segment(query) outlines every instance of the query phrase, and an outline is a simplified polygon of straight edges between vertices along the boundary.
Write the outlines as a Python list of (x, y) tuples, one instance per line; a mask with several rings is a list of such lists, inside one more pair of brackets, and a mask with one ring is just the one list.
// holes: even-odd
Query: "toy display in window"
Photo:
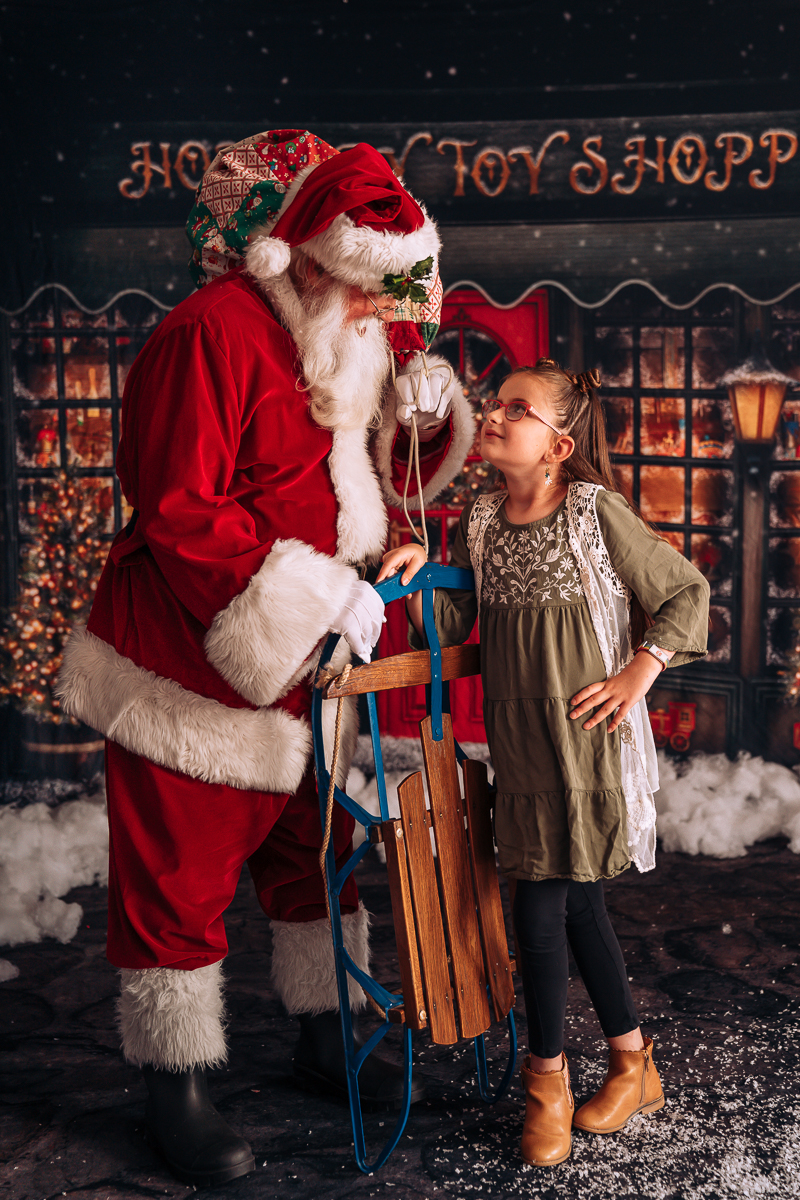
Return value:
[(682, 398), (672, 397), (659, 398), (643, 397), (641, 401), (641, 450), (642, 454), (676, 457), (683, 457), (685, 453), (685, 402)]

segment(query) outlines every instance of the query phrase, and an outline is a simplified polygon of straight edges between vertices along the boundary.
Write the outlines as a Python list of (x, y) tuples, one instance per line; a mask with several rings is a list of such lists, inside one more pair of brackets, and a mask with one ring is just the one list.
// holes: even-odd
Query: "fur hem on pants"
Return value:
[[(340, 1010), (335, 972), (331, 930), (327, 918), (305, 922), (287, 922), (271, 920), (273, 939), (272, 982), (289, 1015), (307, 1014), (316, 1015), (323, 1012)], [(357, 966), (369, 973), (369, 914), (361, 902), (358, 912), (342, 916), (343, 944)], [(349, 977), (350, 1011), (359, 1012), (366, 1004), (364, 992), (357, 981)]]
[(227, 1061), (227, 1050), (224, 1032), (223, 976), (220, 962), (190, 971), (161, 967), (140, 970), (126, 969), (121, 970), (121, 990), (117, 1010), (124, 1057), (128, 1062), (138, 1066), (150, 1065), (159, 1069), (178, 1072), (201, 1066), (219, 1066)]

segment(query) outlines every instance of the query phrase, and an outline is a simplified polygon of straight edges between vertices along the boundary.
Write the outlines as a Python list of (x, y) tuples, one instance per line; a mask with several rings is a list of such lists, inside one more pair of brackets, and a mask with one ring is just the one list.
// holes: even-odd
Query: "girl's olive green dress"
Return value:
[[(613, 877), (630, 865), (624, 796), (620, 783), (619, 733), (608, 734), (605, 720), (588, 732), (569, 716), (571, 697), (588, 684), (606, 679), (605, 670), (575, 559), (569, 547), (565, 501), (547, 517), (522, 526), (509, 523), (502, 504), (484, 534), (480, 634), (485, 727), (496, 778), (495, 830), (501, 869), (508, 877), (522, 879), (570, 878), (582, 882)], [(600, 490), (596, 505), (601, 532), (615, 570), (656, 620), (646, 636), (661, 647), (676, 652), (671, 665), (685, 664), (705, 654), (709, 588), (701, 574), (668, 543), (653, 537), (619, 494)], [(468, 637), (478, 610), (473, 592), (436, 592), (436, 622), (443, 646), (461, 643)], [(452, 566), (472, 568), (466, 539), (471, 505), (462, 514), (450, 561)]]

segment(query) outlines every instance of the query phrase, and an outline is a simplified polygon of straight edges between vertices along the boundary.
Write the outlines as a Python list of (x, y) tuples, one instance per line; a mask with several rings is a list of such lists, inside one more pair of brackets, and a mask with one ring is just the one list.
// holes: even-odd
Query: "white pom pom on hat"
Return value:
[(284, 240), (264, 234), (254, 238), (246, 253), (245, 258), (248, 270), (257, 280), (264, 281), (281, 276), (289, 268), (291, 257), (291, 248)]

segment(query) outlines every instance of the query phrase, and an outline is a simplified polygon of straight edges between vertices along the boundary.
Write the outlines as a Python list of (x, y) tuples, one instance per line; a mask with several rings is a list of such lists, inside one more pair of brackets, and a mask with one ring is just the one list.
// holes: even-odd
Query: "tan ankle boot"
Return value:
[(665, 1102), (660, 1079), (652, 1059), (652, 1039), (644, 1038), (644, 1049), (636, 1051), (610, 1050), (609, 1065), (605, 1081), (595, 1096), (579, 1108), (575, 1115), (573, 1123), (576, 1128), (596, 1134), (609, 1134), (620, 1130), (632, 1116), (638, 1113), (652, 1113), (662, 1108)]
[(522, 1067), (522, 1077), (526, 1095), (526, 1113), (522, 1139), (522, 1157), (526, 1163), (539, 1166), (554, 1166), (568, 1158), (571, 1151), (571, 1129), (574, 1107), (566, 1058), (562, 1055), (562, 1070), (543, 1073), (537, 1073), (530, 1068), (531, 1058), (527, 1057)]

